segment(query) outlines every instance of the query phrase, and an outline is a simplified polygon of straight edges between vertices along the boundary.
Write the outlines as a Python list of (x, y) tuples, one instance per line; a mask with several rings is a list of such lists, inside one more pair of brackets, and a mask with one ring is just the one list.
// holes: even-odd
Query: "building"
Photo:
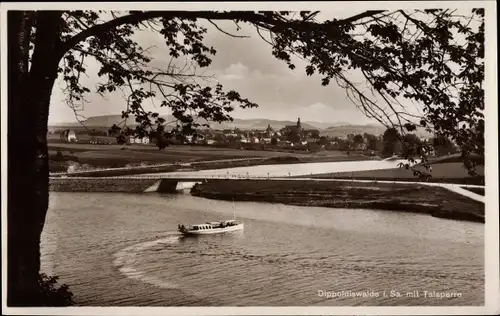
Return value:
[(265, 131), (265, 135), (267, 139), (268, 138), (274, 135), (274, 131), (270, 125), (269, 123), (268, 126)]
[(146, 137), (138, 137), (130, 136), (129, 139), (129, 143), (132, 144), (149, 144), (150, 142), (150, 138), (145, 136)]
[(301, 140), (302, 138), (304, 133), (303, 129), (301, 125), (300, 118), (298, 118), (296, 125), (288, 125), (284, 127), (281, 131), (281, 135), (285, 136), (286, 137), (292, 133), (295, 133)]

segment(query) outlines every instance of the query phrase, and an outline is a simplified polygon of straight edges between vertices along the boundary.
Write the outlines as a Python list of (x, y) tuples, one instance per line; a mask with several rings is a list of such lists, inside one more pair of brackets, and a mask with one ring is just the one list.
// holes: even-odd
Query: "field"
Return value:
[(433, 216), (484, 222), (484, 203), (478, 202), (450, 191), (444, 188), (415, 184), (371, 183), (360, 183), (347, 181), (343, 182), (323, 182), (310, 180), (298, 181), (232, 180), (225, 181), (209, 181), (195, 186), (192, 191), (192, 195), (215, 199), (225, 200), (266, 202), (323, 207), (342, 208), (357, 208), (378, 209), (405, 212), (413, 212), (429, 214)]
[[(436, 182), (472, 184), (484, 184), (484, 167), (481, 166), (477, 167), (478, 176), (474, 177), (470, 176), (461, 162), (440, 162), (443, 160), (438, 160), (434, 163), (431, 163), (432, 169), (432, 179), (429, 181)], [(417, 177), (413, 175), (413, 171), (411, 169), (399, 168), (392, 168), (394, 169), (375, 170), (351, 172), (330, 173), (314, 175), (313, 178), (345, 178), (363, 180), (376, 180), (399, 181), (418, 181)], [(418, 166), (414, 169), (424, 171), (424, 168)]]
[[(161, 151), (153, 145), (101, 145), (53, 142), (49, 144), (50, 172), (61, 172), (67, 170), (69, 161), (74, 161), (81, 165), (86, 165), (96, 168), (116, 168), (137, 165), (145, 165), (175, 163), (188, 163), (227, 159), (291, 157), (292, 156), (298, 159), (294, 163), (301, 162), (335, 161), (369, 159), (361, 155), (353, 155), (347, 156), (344, 152), (336, 151), (323, 151), (316, 153), (296, 153), (261, 150), (247, 150), (202, 146), (172, 145)], [(277, 163), (270, 160), (267, 163)], [(232, 165), (225, 164), (224, 168)], [(59, 151), (62, 155), (58, 156)]]

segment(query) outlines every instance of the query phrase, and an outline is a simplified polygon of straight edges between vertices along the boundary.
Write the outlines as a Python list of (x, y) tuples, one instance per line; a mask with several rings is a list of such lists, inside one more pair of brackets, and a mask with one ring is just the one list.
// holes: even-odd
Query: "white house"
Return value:
[(150, 141), (149, 137), (136, 137), (130, 136), (129, 141), (132, 145), (133, 143), (138, 144), (149, 144), (150, 142)]

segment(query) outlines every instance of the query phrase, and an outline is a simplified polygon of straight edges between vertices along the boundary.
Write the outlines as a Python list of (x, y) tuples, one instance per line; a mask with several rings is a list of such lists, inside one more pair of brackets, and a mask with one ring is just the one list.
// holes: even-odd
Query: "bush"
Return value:
[(69, 287), (65, 284), (63, 284), (57, 287), (58, 276), (48, 276), (42, 272), (39, 277), (39, 283), (41, 292), (40, 305), (43, 306), (69, 306), (74, 305), (73, 298), (73, 292), (69, 291)]

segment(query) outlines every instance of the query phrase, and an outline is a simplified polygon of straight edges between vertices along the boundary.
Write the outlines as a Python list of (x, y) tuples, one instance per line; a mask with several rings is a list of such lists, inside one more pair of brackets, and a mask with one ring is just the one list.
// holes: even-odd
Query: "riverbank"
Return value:
[(485, 203), (478, 202), (450, 191), (445, 188), (414, 184), (370, 183), (344, 182), (323, 182), (311, 180), (298, 181), (234, 180), (226, 181), (209, 181), (194, 186), (191, 191), (191, 195), (212, 199), (235, 201), (246, 201), (280, 203), (294, 205), (339, 208), (351, 208), (374, 209), (393, 211), (421, 213), (436, 217), (484, 223)]

